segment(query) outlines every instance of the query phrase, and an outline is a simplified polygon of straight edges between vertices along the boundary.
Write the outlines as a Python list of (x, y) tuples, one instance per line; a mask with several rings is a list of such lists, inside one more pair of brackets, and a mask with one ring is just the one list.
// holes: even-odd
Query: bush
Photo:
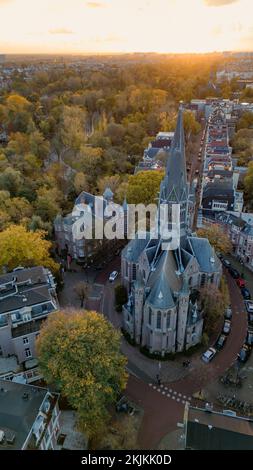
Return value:
[(127, 292), (126, 288), (122, 285), (119, 285), (115, 287), (115, 300), (116, 310), (117, 312), (121, 312), (122, 310), (122, 306), (127, 302), (128, 298)]
[(121, 327), (121, 331), (126, 340), (128, 341), (130, 345), (135, 346), (136, 346), (136, 342), (135, 341), (130, 335), (127, 331), (122, 328)]

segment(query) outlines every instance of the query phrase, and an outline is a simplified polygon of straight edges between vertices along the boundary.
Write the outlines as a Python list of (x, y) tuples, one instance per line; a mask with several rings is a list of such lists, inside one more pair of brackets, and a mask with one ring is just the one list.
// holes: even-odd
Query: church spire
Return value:
[(183, 192), (185, 191), (187, 183), (186, 169), (185, 146), (184, 132), (183, 119), (183, 110), (182, 105), (180, 105), (175, 132), (167, 163), (166, 174), (167, 172), (167, 185), (169, 190), (174, 187), (176, 191), (179, 200), (180, 200)]

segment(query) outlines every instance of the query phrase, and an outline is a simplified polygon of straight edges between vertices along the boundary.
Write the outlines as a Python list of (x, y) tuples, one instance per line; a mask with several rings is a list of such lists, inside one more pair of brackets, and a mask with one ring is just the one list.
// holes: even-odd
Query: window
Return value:
[(153, 309), (149, 308), (149, 325), (153, 324), (152, 323), (152, 310)]
[(26, 348), (25, 351), (26, 358), (27, 357), (31, 357), (32, 356), (30, 348)]
[(188, 283), (190, 287), (192, 283), (192, 277), (190, 277)]
[(203, 287), (205, 284), (206, 278), (205, 274), (202, 274), (201, 277), (201, 286)]
[(136, 280), (136, 264), (133, 264), (132, 267), (132, 279), (135, 280)]
[(28, 337), (23, 337), (23, 344), (29, 344), (29, 340)]
[(210, 280), (211, 283), (215, 282), (214, 281), (214, 274), (212, 274)]
[(171, 317), (170, 312), (167, 313), (166, 324), (166, 328), (169, 329), (170, 327), (170, 315)]
[(0, 356), (4, 355), (3, 354), (2, 347), (0, 345)]
[(159, 310), (157, 313), (157, 329), (161, 329), (161, 313)]

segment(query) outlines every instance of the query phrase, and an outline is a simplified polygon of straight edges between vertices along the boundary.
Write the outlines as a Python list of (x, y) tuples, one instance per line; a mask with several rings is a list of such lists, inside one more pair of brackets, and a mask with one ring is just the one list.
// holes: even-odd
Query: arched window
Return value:
[(149, 308), (149, 325), (153, 324), (152, 323), (152, 310), (153, 309)]
[(161, 329), (161, 313), (159, 310), (157, 313), (157, 329)]
[(214, 274), (212, 274), (210, 280), (211, 283), (215, 282), (214, 281)]
[(201, 286), (204, 286), (206, 281), (206, 276), (207, 275), (203, 274), (201, 276)]
[(192, 277), (190, 277), (188, 283), (190, 287), (192, 284)]
[(167, 313), (166, 324), (166, 328), (169, 329), (170, 327), (170, 321), (171, 315), (170, 311), (168, 312)]

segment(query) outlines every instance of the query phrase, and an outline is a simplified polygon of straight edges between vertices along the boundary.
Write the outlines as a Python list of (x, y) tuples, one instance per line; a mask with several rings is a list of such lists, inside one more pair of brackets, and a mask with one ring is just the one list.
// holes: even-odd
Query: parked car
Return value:
[(207, 363), (208, 363), (213, 359), (217, 352), (215, 348), (211, 347), (210, 347), (206, 352), (202, 354), (202, 360)]
[(228, 268), (229, 268), (231, 264), (230, 261), (224, 258), (222, 258), (222, 262), (225, 267)]
[(253, 302), (249, 300), (245, 300), (244, 302), (246, 307), (246, 309), (248, 313), (252, 313), (253, 315)]
[(232, 311), (231, 307), (227, 307), (225, 310), (225, 315), (224, 313), (225, 319), (226, 319), (230, 320), (232, 317)]
[(248, 300), (251, 299), (251, 295), (249, 291), (246, 287), (242, 287), (244, 288), (241, 288), (241, 292), (244, 299)]
[(248, 316), (248, 324), (252, 326), (253, 326), (253, 313), (250, 313), (249, 311)]
[(224, 346), (227, 339), (227, 336), (223, 334), (221, 334), (218, 339), (215, 345), (215, 346), (217, 350), (221, 350)]
[(111, 282), (116, 281), (114, 280), (118, 277), (118, 273), (117, 271), (113, 271), (110, 275), (109, 277), (109, 281)]
[(230, 333), (231, 327), (231, 321), (229, 320), (225, 320), (223, 327), (223, 333), (227, 335)]
[(236, 269), (231, 266), (228, 269), (231, 275), (234, 279), (236, 279), (240, 278), (240, 274)]
[(253, 331), (252, 329), (248, 329), (246, 339), (246, 344), (250, 346), (253, 346)]
[(251, 351), (251, 348), (246, 344), (244, 344), (241, 349), (238, 355), (238, 360), (241, 362), (245, 363), (248, 359), (250, 355)]
[(239, 277), (236, 281), (237, 285), (241, 288), (245, 287), (245, 280), (243, 278)]

